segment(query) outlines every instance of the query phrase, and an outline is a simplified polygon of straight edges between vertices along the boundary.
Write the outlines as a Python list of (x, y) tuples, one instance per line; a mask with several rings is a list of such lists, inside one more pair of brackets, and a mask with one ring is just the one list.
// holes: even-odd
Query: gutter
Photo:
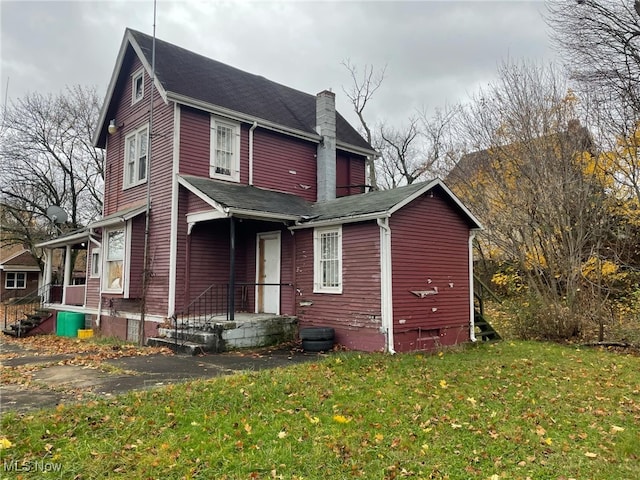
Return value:
[(469, 283), (470, 321), (470, 341), (474, 342), (478, 341), (475, 335), (475, 318), (474, 295), (474, 284), (473, 261), (473, 241), (477, 232), (471, 229), (469, 236), (468, 250), (469, 268)]
[(254, 142), (254, 137), (253, 133), (255, 129), (256, 129), (258, 125), (257, 121), (254, 121), (252, 125), (249, 130), (249, 177), (248, 184), (252, 186), (253, 184), (253, 164)]
[(391, 248), (391, 230), (389, 224), (389, 217), (376, 219), (380, 229), (380, 256), (381, 278), (381, 299), (382, 327), (386, 336), (386, 348), (388, 353), (395, 354), (394, 345), (393, 318), (392, 287), (392, 271)]

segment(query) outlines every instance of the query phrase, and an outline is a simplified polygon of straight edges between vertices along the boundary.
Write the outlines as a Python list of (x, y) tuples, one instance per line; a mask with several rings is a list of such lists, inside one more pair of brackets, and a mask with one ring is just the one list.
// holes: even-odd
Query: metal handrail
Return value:
[[(46, 284), (24, 296), (20, 297), (13, 297), (5, 302), (4, 302), (4, 329), (10, 328), (8, 327), (19, 322), (18, 317), (20, 315), (26, 316), (34, 313), (46, 303), (49, 295), (50, 288), (56, 284)], [(10, 313), (13, 317), (10, 323)]]
[[(174, 313), (171, 317), (173, 322), (174, 332), (174, 340), (177, 346), (178, 340), (178, 331), (180, 327), (184, 327), (201, 328), (209, 326), (211, 319), (216, 316), (225, 315), (225, 319), (228, 321), (230, 317), (229, 306), (229, 284), (213, 284), (208, 287), (185, 307), (181, 310)], [(294, 286), (290, 283), (255, 283), (237, 282), (234, 287), (240, 289), (240, 296), (241, 302), (239, 311), (245, 311), (247, 307), (248, 293), (248, 288), (258, 286)]]

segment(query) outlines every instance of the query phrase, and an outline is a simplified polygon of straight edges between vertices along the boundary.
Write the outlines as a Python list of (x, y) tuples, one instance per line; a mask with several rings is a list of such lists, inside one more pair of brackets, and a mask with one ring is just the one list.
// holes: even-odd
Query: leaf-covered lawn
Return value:
[[(39, 463), (60, 468), (59, 478), (108, 478), (297, 479), (390, 478), (511, 479), (640, 479), (640, 358), (617, 353), (540, 343), (501, 343), (430, 355), (335, 354), (318, 363), (297, 365), (284, 369), (236, 375), (131, 394), (109, 401), (95, 401), (22, 416), (9, 414), (2, 418), (2, 463), (23, 462), (34, 471)], [(23, 478), (42, 478), (42, 471), (22, 472)]]

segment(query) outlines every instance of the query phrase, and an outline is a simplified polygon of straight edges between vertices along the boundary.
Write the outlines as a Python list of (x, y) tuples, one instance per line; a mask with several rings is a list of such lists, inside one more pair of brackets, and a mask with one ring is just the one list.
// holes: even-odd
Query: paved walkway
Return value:
[[(37, 351), (24, 349), (19, 344), (3, 342), (0, 337), (0, 353), (9, 355), (13, 358), (3, 359), (1, 363), (3, 367), (34, 367), (30, 385), (4, 384), (0, 385), (0, 414), (10, 411), (25, 411), (82, 401), (95, 396), (106, 397), (130, 391), (159, 387), (169, 384), (204, 378), (210, 378), (239, 372), (281, 367), (321, 359), (323, 355), (279, 347), (247, 351), (197, 356), (165, 355), (136, 356), (105, 360), (100, 368), (63, 364), (65, 360), (80, 355), (39, 355)], [(46, 365), (41, 369), (37, 365)]]

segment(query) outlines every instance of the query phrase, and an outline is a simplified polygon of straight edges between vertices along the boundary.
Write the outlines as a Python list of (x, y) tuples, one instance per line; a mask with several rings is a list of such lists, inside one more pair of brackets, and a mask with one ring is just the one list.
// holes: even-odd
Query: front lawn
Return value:
[(334, 354), (317, 363), (295, 365), (289, 368), (230, 376), (130, 394), (110, 400), (92, 402), (22, 415), (8, 414), (3, 417), (0, 438), (3, 468), (0, 478), (8, 477), (39, 478), (92, 479), (96, 478), (309, 479), (381, 479), (404, 478), (429, 479), (640, 479), (640, 357), (611, 352), (541, 343), (503, 342), (428, 355)]

